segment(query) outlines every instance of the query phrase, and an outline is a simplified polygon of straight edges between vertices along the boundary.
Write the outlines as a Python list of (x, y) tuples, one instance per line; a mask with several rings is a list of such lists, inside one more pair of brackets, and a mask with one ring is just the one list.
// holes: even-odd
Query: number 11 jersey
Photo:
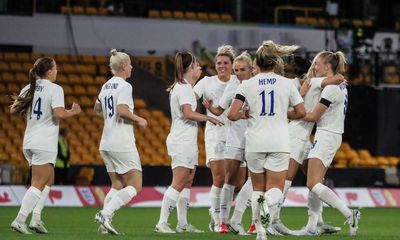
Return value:
[(289, 138), (288, 121), (287, 116), (288, 108), (295, 106), (303, 102), (301, 97), (292, 80), (271, 72), (267, 73), (261, 73), (248, 80), (243, 82), (238, 88), (236, 98), (247, 101), (249, 108), (249, 113), (250, 117), (248, 121), (248, 127), (245, 135), (246, 137), (245, 152), (290, 152)]
[(135, 151), (135, 141), (133, 129), (133, 123), (118, 116), (117, 110), (117, 106), (121, 104), (126, 104), (131, 112), (133, 113), (134, 107), (132, 95), (132, 86), (122, 78), (118, 77), (112, 77), (103, 85), (98, 97), (97, 101), (101, 104), (104, 121), (104, 125), (99, 150), (117, 152), (130, 152)]

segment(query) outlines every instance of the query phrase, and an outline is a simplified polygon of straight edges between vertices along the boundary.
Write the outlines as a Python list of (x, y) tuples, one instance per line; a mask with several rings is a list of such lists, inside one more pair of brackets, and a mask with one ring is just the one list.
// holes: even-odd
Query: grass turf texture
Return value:
[[(154, 232), (154, 227), (158, 219), (160, 208), (124, 208), (118, 211), (113, 220), (113, 225), (117, 230), (126, 233), (122, 236), (99, 235), (97, 232), (98, 223), (94, 223), (94, 215), (100, 209), (96, 208), (45, 208), (43, 212), (43, 218), (50, 233), (46, 235), (42, 235), (34, 233), (28, 236), (20, 234), (11, 230), (10, 225), (17, 213), (19, 208), (13, 207), (0, 207), (0, 239), (4, 240), (23, 239), (50, 239), (54, 240), (77, 239), (81, 240), (90, 239), (136, 239), (140, 240), (173, 239), (191, 240), (192, 239), (255, 239), (255, 236), (239, 236), (231, 234), (225, 234), (209, 233), (208, 228), (209, 217), (207, 208), (193, 208), (189, 209), (189, 222), (206, 232), (205, 233), (195, 234), (183, 233), (185, 234), (160, 234)], [(356, 239), (370, 240), (380, 240), (399, 239), (400, 231), (399, 219), (400, 213), (400, 208), (390, 208), (388, 209), (361, 209), (362, 215), (359, 227), (359, 231)], [(356, 238), (348, 236), (348, 225), (343, 226), (344, 218), (337, 210), (329, 208), (324, 208), (324, 218), (326, 222), (342, 228), (341, 232), (330, 235), (324, 235), (317, 237), (307, 237), (287, 236), (279, 237), (269, 236), (268, 239), (294, 239), (298, 240), (307, 239), (354, 239)], [(306, 223), (307, 215), (307, 210), (304, 208), (283, 208), (281, 215), (283, 221), (290, 229), (299, 229)], [(247, 209), (244, 219), (244, 224), (246, 231), (248, 227), (250, 219), (250, 209)], [(176, 223), (176, 211), (174, 211), (170, 218), (171, 227), (175, 229)]]

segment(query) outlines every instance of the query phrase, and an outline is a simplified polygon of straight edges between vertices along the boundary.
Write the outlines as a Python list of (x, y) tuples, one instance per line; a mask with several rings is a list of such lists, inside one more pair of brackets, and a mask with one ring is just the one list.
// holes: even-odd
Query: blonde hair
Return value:
[(123, 52), (119, 52), (115, 49), (112, 49), (110, 52), (111, 56), (109, 62), (109, 66), (112, 73), (115, 74), (118, 70), (119, 72), (122, 63), (130, 61), (130, 59), (129, 55)]
[(185, 52), (180, 52), (176, 53), (174, 64), (175, 62), (174, 75), (174, 82), (167, 90), (168, 92), (172, 90), (176, 83), (185, 83), (184, 78), (184, 74), (188, 72), (190, 66), (195, 62), (196, 62), (196, 58), (189, 52), (187, 51), (183, 51)]
[(256, 63), (260, 68), (262, 70), (269, 70), (274, 69), (275, 72), (279, 74), (284, 74), (284, 63), (282, 57), (291, 55), (291, 54), (300, 47), (296, 45), (281, 45), (277, 44), (270, 40), (263, 42), (261, 46), (257, 49), (255, 60), (256, 58)]
[(315, 77), (315, 72), (314, 74), (313, 66), (318, 58), (322, 58), (323, 59), (325, 63), (329, 63), (331, 65), (331, 69), (334, 75), (335, 74), (344, 74), (346, 70), (346, 58), (343, 52), (339, 51), (335, 52), (326, 51), (322, 51), (317, 54), (314, 58), (312, 64), (305, 77), (307, 79), (311, 79), (309, 78)]
[(246, 51), (243, 52), (238, 56), (235, 58), (233, 62), (242, 61), (247, 62), (250, 67), (252, 66), (252, 62), (251, 55)]
[(214, 60), (216, 61), (217, 57), (222, 56), (227, 56), (231, 61), (231, 63), (233, 63), (236, 53), (232, 46), (230, 45), (223, 45), (219, 47), (218, 46), (217, 53)]

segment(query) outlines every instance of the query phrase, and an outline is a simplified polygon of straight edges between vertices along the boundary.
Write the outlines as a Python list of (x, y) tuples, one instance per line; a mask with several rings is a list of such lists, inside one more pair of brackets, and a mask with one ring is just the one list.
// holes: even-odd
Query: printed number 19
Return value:
[(267, 94), (270, 95), (270, 102), (271, 100), (270, 106), (270, 110), (268, 114), (266, 112), (266, 97), (265, 90), (258, 95), (261, 95), (261, 99), (262, 103), (260, 116), (266, 116), (264, 115), (273, 116), (275, 115), (274, 110), (274, 90), (273, 90)]
[(105, 97), (104, 100), (105, 109), (106, 113), (106, 117), (108, 116), (110, 119), (114, 114), (115, 112), (114, 107), (113, 96), (108, 97), (110, 98)]

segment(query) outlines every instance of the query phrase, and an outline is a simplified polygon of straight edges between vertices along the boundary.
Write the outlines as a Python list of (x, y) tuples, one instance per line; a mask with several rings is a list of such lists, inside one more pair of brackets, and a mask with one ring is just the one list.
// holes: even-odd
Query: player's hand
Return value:
[(137, 123), (141, 128), (146, 128), (148, 124), (147, 120), (143, 118), (139, 117)]
[(204, 99), (202, 103), (205, 108), (207, 109), (211, 108), (213, 104), (213, 100), (209, 99)]
[(222, 126), (224, 125), (224, 123), (218, 119), (210, 116), (208, 116), (207, 119), (209, 121), (215, 125)]
[(80, 105), (74, 102), (73, 103), (71, 109), (71, 110), (74, 114), (75, 115), (81, 113), (81, 109)]

